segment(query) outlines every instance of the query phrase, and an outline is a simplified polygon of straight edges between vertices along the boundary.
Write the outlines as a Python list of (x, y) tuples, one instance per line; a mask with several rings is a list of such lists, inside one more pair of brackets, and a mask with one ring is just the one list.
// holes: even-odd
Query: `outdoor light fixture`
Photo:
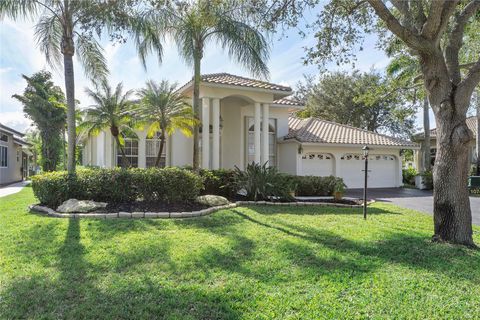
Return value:
[(368, 160), (369, 152), (370, 148), (366, 145), (362, 148), (365, 162), (364, 177), (364, 190), (363, 197), (364, 203), (363, 211), (364, 219), (368, 218), (367, 217), (367, 190), (368, 170)]
[(303, 148), (301, 144), (298, 146), (298, 154), (302, 154), (303, 152)]

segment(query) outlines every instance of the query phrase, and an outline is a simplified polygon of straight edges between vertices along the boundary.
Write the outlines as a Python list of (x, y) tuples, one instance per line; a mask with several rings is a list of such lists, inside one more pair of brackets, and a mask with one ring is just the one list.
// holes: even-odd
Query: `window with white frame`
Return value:
[[(138, 167), (138, 141), (137, 139), (125, 138), (124, 141), (124, 145), (123, 147), (127, 158), (131, 167)], [(121, 166), (122, 165), (123, 157), (122, 153), (119, 147), (117, 147), (117, 166)]]
[(5, 133), (0, 133), (0, 141), (8, 142), (9, 140), (9, 139), (8, 135), (4, 134)]
[[(146, 138), (146, 166), (147, 168), (151, 167), (155, 167), (155, 164), (159, 149), (160, 149), (160, 144), (161, 142), (160, 138), (161, 136), (161, 132), (157, 132), (157, 133), (154, 137), (150, 139)], [(160, 161), (160, 167), (165, 167), (166, 163), (166, 138), (164, 144)]]
[(4, 146), (0, 146), (0, 167), (8, 167), (8, 148)]
[[(255, 156), (254, 133), (254, 117), (247, 117), (246, 122), (248, 130), (247, 131), (247, 163), (255, 162)], [(269, 166), (276, 166), (276, 129), (277, 131), (276, 119), (269, 119)], [(263, 130), (262, 124), (260, 130)]]

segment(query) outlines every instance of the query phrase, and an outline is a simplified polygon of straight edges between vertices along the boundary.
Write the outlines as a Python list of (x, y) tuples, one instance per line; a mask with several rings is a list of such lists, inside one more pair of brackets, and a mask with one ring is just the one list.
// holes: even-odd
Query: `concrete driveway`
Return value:
[[(415, 189), (401, 188), (384, 188), (380, 189), (368, 189), (368, 198), (374, 199), (380, 201), (389, 202), (398, 206), (424, 212), (429, 214), (433, 214), (433, 199), (432, 192)], [(472, 213), (472, 220), (473, 224), (480, 225), (480, 197), (470, 197), (470, 202)], [(346, 194), (346, 196), (359, 198), (363, 197), (363, 189), (349, 189)]]

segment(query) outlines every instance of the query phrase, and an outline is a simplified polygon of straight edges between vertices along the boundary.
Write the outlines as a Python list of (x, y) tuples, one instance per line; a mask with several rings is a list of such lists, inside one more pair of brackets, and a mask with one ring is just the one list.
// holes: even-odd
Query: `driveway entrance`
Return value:
[[(398, 206), (415, 210), (427, 213), (431, 215), (433, 214), (433, 199), (432, 192), (423, 190), (403, 188), (381, 188), (377, 189), (373, 188), (368, 190), (368, 198), (374, 199), (378, 201), (389, 202)], [(480, 197), (470, 197), (470, 202), (472, 213), (472, 220), (473, 224), (480, 225)], [(346, 193), (347, 197), (363, 198), (363, 189), (349, 189)]]

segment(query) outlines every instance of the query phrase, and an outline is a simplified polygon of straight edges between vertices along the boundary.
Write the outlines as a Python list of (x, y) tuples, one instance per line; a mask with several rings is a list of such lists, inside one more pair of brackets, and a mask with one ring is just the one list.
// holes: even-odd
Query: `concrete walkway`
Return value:
[(0, 197), (8, 196), (9, 195), (14, 194), (20, 191), (27, 185), (31, 182), (29, 181), (22, 181), (20, 182), (19, 182), (4, 186), (5, 187), (0, 187)]
[[(389, 202), (398, 206), (423, 212), (433, 215), (433, 196), (431, 191), (425, 191), (416, 189), (400, 188), (384, 188), (380, 189), (368, 189), (368, 199), (374, 199), (378, 201)], [(473, 224), (480, 225), (480, 197), (470, 197), (470, 203), (472, 214), (472, 220)], [(361, 198), (363, 197), (363, 189), (350, 189), (346, 192), (346, 196)]]

